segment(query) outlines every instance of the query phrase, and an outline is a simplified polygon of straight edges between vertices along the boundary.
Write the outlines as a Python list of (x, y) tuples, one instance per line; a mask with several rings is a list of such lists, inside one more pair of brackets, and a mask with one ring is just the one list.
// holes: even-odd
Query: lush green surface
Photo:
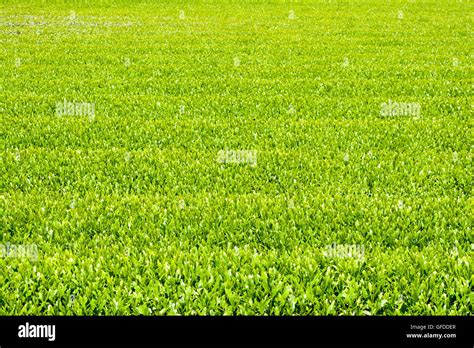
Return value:
[[(0, 258), (0, 314), (403, 314), (468, 314), (473, 312), (472, 237), (472, 4), (467, 1), (392, 1), (230, 2), (37, 1), (2, 0), (0, 7), (0, 243), (38, 245), (39, 260)], [(55, 106), (64, 100), (95, 103), (95, 117), (57, 116)], [(390, 101), (421, 104), (421, 116), (380, 117), (381, 104)], [(258, 164), (218, 162), (220, 150), (256, 150)], [(331, 243), (363, 247), (364, 257), (328, 257), (323, 251)]]

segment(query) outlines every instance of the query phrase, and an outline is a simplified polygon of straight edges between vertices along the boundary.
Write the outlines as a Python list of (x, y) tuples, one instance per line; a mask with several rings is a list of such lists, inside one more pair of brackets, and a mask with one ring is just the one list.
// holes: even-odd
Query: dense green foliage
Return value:
[[(292, 3), (273, 1), (79, 1), (1, 0), (0, 11), (0, 244), (37, 245), (39, 258), (0, 257), (0, 314), (107, 314), (256, 314), (367, 315), (468, 314), (473, 312), (472, 231), (472, 4), (459, 1), (307, 1)], [(421, 114), (382, 114), (380, 105), (390, 102), (419, 104)], [(94, 114), (58, 112), (58, 104), (64, 102), (94, 105)], [(361, 249), (364, 255), (325, 253), (328, 244)]]

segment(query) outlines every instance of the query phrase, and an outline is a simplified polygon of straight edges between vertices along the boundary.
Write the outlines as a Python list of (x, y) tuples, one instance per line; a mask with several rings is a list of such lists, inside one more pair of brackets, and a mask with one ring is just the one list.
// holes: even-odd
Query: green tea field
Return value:
[(383, 0), (242, 1), (115, 0), (0, 0), (0, 315), (469, 315), (474, 312), (473, 237), (473, 30), (473, 1)]

